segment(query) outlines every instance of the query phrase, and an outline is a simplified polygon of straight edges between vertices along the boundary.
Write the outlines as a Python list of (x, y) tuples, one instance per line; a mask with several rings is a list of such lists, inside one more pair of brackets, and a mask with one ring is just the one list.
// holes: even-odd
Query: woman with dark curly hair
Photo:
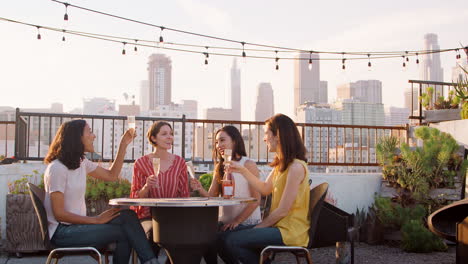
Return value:
[(95, 217), (86, 216), (85, 194), (86, 188), (86, 175), (106, 181), (117, 181), (122, 167), (126, 149), (134, 136), (133, 131), (127, 130), (122, 137), (116, 158), (108, 170), (103, 168), (86, 159), (85, 152), (94, 152), (93, 142), (96, 137), (85, 120), (72, 120), (61, 125), (51, 145), (45, 161), (48, 165), (44, 174), (45, 194), (44, 205), (47, 213), (51, 243), (58, 247), (65, 247), (88, 246), (103, 247), (110, 243), (116, 243), (113, 259), (113, 264), (128, 263), (132, 247), (136, 251), (141, 262), (149, 264), (158, 262), (148, 242), (138, 219), (133, 211), (114, 208), (107, 210)]

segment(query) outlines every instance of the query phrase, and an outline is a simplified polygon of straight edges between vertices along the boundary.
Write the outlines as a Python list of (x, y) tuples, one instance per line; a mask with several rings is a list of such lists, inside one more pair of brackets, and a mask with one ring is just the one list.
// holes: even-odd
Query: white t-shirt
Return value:
[[(253, 197), (250, 192), (249, 184), (245, 178), (239, 173), (232, 173), (234, 180), (235, 184), (234, 193), (234, 197), (243, 198)], [(228, 206), (221, 207), (220, 214), (220, 221), (224, 223), (228, 223), (237, 217), (244, 209), (248, 204), (242, 204), (238, 205)], [(261, 220), (261, 215), (259, 205), (248, 218), (244, 220), (241, 224), (247, 225), (258, 224)], [(239, 161), (240, 165), (244, 165), (247, 160), (250, 160), (246, 157), (242, 157)]]
[(85, 158), (84, 158), (80, 165), (80, 167), (74, 170), (69, 170), (62, 162), (57, 159), (51, 162), (47, 167), (44, 174), (45, 194), (44, 206), (47, 212), (49, 235), (51, 239), (59, 223), (55, 218), (52, 209), (50, 197), (50, 194), (54, 192), (60, 192), (64, 194), (64, 210), (82, 216), (86, 216), (85, 191), (86, 193), (86, 175), (96, 169), (97, 165)]

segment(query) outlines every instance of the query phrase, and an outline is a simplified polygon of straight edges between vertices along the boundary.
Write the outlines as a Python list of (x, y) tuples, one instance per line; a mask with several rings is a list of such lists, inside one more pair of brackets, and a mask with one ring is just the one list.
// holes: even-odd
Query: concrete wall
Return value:
[(442, 122), (438, 123), (432, 123), (431, 122), (430, 127), (434, 127), (442, 131), (450, 134), (458, 141), (460, 145), (464, 145), (467, 150), (468, 148), (468, 119), (463, 119), (465, 120), (459, 120)]
[[(342, 173), (344, 174), (332, 173), (325, 174), (321, 173), (312, 173), (308, 176), (312, 179), (312, 187), (326, 181), (329, 183), (329, 194), (327, 198), (338, 207), (349, 213), (355, 213), (357, 209), (366, 209), (374, 202), (374, 193), (380, 193), (381, 179), (381, 174), (377, 173)], [(32, 174), (32, 170), (37, 170), (41, 174), (45, 171), (46, 165), (40, 162), (31, 162), (27, 163), (19, 163), (0, 166), (0, 204), (1, 232), (2, 238), (5, 238), (6, 230), (5, 218), (6, 210), (6, 196), (8, 193), (8, 183), (20, 178), (26, 174)], [(121, 176), (131, 181), (133, 163), (126, 163), (123, 168)], [(262, 178), (265, 179), (271, 170), (269, 166), (261, 166)], [(32, 179), (32, 182), (38, 184), (40, 180), (40, 176), (36, 179)], [(109, 164), (100, 164), (105, 168)]]

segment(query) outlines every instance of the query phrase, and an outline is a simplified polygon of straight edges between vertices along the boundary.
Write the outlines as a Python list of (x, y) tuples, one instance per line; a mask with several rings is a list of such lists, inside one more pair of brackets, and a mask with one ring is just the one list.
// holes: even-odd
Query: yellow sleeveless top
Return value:
[[(301, 160), (295, 159), (294, 162), (299, 162), (304, 166), (306, 174), (303, 180), (300, 184), (296, 198), (288, 214), (273, 226), (279, 228), (284, 244), (288, 246), (300, 246), (307, 247), (309, 240), (308, 230), (309, 232), (310, 222), (308, 217), (309, 207), (309, 202), (310, 190), (308, 180), (308, 173), (307, 164)], [(271, 207), (270, 211), (274, 211), (278, 207), (283, 194), (286, 183), (289, 167), (284, 172), (280, 172), (275, 169), (273, 177), (273, 187)]]

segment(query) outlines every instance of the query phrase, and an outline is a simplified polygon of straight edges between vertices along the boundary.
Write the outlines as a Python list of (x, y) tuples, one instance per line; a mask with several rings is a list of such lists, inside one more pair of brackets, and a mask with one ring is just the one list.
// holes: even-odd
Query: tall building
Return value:
[[(428, 81), (444, 82), (443, 69), (441, 66), (440, 53), (436, 52), (434, 53), (427, 53), (422, 56), (422, 62), (420, 68), (420, 79)], [(436, 34), (430, 33), (424, 35), (424, 50), (432, 51), (435, 50), (440, 50), (440, 47), (438, 43), (438, 38)], [(436, 94), (442, 92), (442, 87), (436, 85), (435, 90)]]
[(408, 119), (410, 112), (411, 111), (407, 108), (400, 108), (391, 106), (389, 107), (385, 107), (384, 111), (385, 115), (385, 125), (388, 126), (397, 126), (404, 125), (409, 123), (409, 119)]
[(272, 87), (270, 83), (260, 83), (257, 88), (257, 96), (255, 112), (255, 121), (264, 121), (270, 117), (274, 115), (274, 95)]
[(168, 105), (171, 103), (172, 65), (171, 59), (163, 54), (152, 54), (149, 58), (148, 66), (147, 71), (148, 69), (149, 93), (149, 109), (151, 110), (155, 109), (159, 105)]
[(318, 99), (319, 97), (318, 102), (321, 103), (328, 103), (328, 82), (326, 81), (320, 81), (320, 85)]
[[(297, 59), (294, 64), (294, 112), (297, 113), (297, 108), (302, 104), (306, 102), (326, 103), (328, 101), (323, 99), (327, 96), (321, 96), (320, 71), (320, 66), (319, 55), (314, 53), (311, 54), (302, 52), (298, 54)], [(309, 58), (313, 59), (313, 63), (309, 66)]]
[(204, 117), (205, 119), (216, 120), (238, 120), (234, 118), (234, 117), (232, 109), (220, 108), (206, 108), (208, 109), (204, 109)]
[(419, 89), (414, 87), (412, 92), (410, 87), (405, 90), (404, 97), (404, 101), (405, 99), (404, 106), (404, 107), (408, 109), (412, 109), (412, 112), (415, 113), (415, 111), (418, 111), (418, 107), (419, 101), (418, 102), (419, 94)]
[(336, 110), (337, 109), (342, 111), (342, 124), (349, 125), (355, 125), (378, 126), (383, 126), (385, 122), (384, 115), (384, 108), (383, 104), (375, 103), (363, 102), (353, 99), (345, 99), (339, 102), (334, 106)]
[(241, 120), (241, 74), (240, 70), (237, 66), (237, 60), (238, 59), (234, 58), (233, 63), (231, 70), (231, 100), (229, 108), (232, 109), (232, 118), (235, 120)]
[(84, 99), (83, 102), (83, 114), (98, 115), (114, 115), (117, 113), (115, 105), (115, 102), (116, 101), (101, 97), (96, 97), (94, 98)]
[(348, 83), (337, 86), (337, 95), (338, 99), (342, 100), (347, 99), (352, 99), (357, 100), (361, 102), (364, 102), (380, 104), (382, 103), (382, 82), (378, 80), (358, 80), (360, 81)]
[(452, 68), (452, 77), (451, 81), (453, 82), (457, 82), (463, 80), (467, 80), (468, 76), (467, 75), (463, 70), (464, 68), (467, 72), (468, 70), (468, 64), (464, 59), (463, 62), (461, 62)]

